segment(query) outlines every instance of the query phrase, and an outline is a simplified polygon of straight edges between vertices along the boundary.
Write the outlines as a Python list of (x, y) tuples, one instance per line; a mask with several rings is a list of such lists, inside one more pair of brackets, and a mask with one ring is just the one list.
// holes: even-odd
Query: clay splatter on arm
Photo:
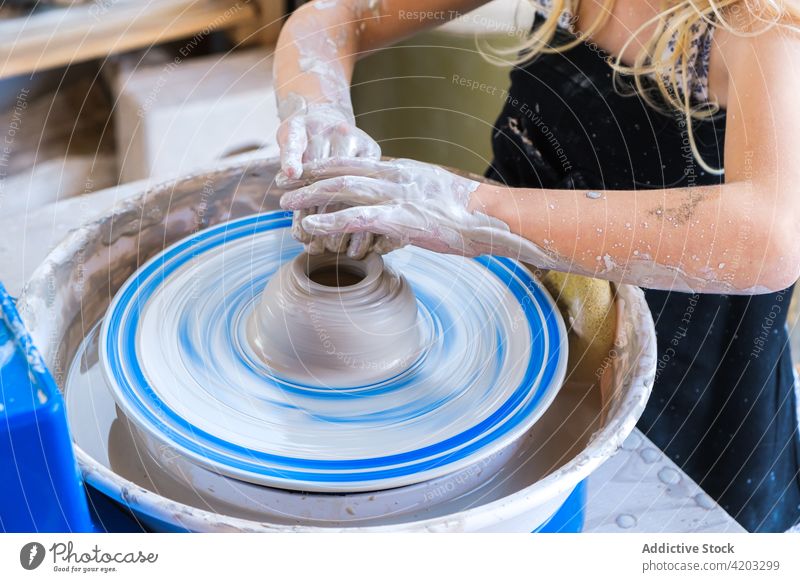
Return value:
[[(513, 257), (540, 267), (653, 288), (685, 292), (753, 294), (783, 289), (796, 278), (798, 267), (797, 254), (774, 244), (763, 213), (753, 212), (751, 201), (759, 190), (743, 183), (675, 189), (631, 191), (538, 190), (482, 184), (430, 164), (404, 159), (394, 161), (333, 159), (307, 165), (303, 180), (282, 179), (282, 186), (291, 189), (281, 200), (282, 207), (294, 210), (316, 207), (320, 213), (303, 219), (306, 230), (321, 235), (368, 232), (381, 236), (385, 243), (375, 250), (385, 252), (410, 244), (438, 252), (471, 256), (491, 254)], [(670, 197), (690, 202), (691, 215), (678, 213), (658, 211)], [(346, 209), (330, 212), (332, 205), (344, 205)]]

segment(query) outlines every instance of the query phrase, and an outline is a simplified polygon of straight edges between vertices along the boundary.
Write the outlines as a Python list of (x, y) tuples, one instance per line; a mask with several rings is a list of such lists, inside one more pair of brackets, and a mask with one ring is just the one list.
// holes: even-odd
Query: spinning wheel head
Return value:
[(165, 445), (182, 457), (227, 476), (256, 484), (305, 491), (344, 492), (380, 490), (418, 483), (463, 469), (504, 449), (525, 434), (549, 406), (562, 384), (566, 367), (566, 331), (553, 302), (527, 269), (512, 260), (490, 257), (470, 259), (405, 247), (383, 258), (374, 254), (359, 262), (334, 256), (308, 257), (290, 234), (291, 216), (281, 211), (239, 219), (207, 229), (175, 243), (141, 267), (118, 291), (103, 322), (98, 343), (102, 368), (117, 405), (154, 452)]

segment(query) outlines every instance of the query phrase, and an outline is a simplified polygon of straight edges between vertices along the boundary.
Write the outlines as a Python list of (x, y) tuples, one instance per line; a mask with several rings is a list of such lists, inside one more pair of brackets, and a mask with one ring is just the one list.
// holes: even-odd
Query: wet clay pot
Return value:
[(417, 321), (417, 305), (411, 289), (404, 277), (386, 267), (380, 255), (371, 253), (360, 261), (342, 255), (326, 254), (313, 256), (303, 253), (285, 265), (266, 287), (248, 328), (248, 337), (255, 352), (261, 355), (264, 362), (281, 377), (292, 381), (332, 387), (361, 386), (393, 377), (409, 367), (421, 351), (422, 338)]

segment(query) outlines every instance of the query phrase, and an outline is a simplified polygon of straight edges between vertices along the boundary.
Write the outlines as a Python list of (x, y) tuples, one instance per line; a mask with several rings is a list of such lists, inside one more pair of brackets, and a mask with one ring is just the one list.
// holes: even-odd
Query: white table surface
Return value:
[(664, 532), (674, 533), (693, 532), (745, 532), (743, 528), (646, 437), (637, 429), (626, 439), (622, 449), (592, 474), (588, 480), (585, 532), (636, 532), (641, 533)]
[[(635, 430), (626, 441), (623, 448), (589, 478), (587, 490), (587, 509), (585, 530), (591, 532), (741, 532), (746, 531), (706, 494), (639, 431)], [(76, 226), (102, 213), (118, 201), (142, 191), (144, 183), (130, 183), (119, 187), (56, 202), (20, 215), (0, 217), (0, 280), (12, 295), (17, 296), (23, 284), (46, 254)]]

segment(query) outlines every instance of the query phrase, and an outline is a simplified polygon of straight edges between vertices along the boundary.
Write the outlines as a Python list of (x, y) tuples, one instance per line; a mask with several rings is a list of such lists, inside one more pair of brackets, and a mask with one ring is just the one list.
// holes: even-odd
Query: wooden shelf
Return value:
[[(0, 78), (28, 73), (96, 58), (182, 38), (206, 35), (209, 31), (239, 26), (251, 26), (263, 18), (267, 23), (272, 15), (262, 15), (263, 3), (253, 0), (96, 0), (90, 3), (50, 9), (0, 20)], [(269, 0), (277, 6), (280, 0)]]

